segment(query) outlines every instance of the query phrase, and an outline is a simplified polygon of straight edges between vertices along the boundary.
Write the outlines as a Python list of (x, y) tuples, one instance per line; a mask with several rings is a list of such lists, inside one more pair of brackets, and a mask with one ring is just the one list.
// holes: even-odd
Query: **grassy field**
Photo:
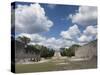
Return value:
[(69, 61), (65, 61), (65, 59), (55, 60), (51, 59), (50, 61), (42, 63), (30, 64), (16, 64), (16, 73), (20, 73), (33, 72), (39, 72), (52, 71), (68, 70), (82, 69), (86, 69), (95, 68), (97, 67), (97, 60), (95, 59), (88, 61), (72, 61), (74, 62)]

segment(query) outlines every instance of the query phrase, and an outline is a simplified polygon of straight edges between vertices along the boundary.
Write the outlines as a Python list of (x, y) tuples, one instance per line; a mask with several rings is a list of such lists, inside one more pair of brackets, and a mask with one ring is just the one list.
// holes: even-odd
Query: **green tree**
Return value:
[[(27, 45), (31, 40), (31, 39), (25, 36), (21, 36), (23, 37), (19, 36), (17, 39), (21, 41), (22, 44), (23, 42), (24, 53), (26, 50)], [(22, 59), (25, 61), (24, 59), (25, 59), (27, 55), (26, 54), (22, 55), (25, 57)]]
[(80, 48), (80, 45), (75, 44), (71, 46), (67, 51), (67, 56), (70, 57), (75, 56), (75, 49), (76, 51), (79, 46)]
[(61, 56), (67, 56), (67, 50), (66, 52), (67, 48), (60, 48), (60, 52)]
[(76, 51), (79, 46), (80, 48), (80, 45), (75, 44), (73, 45), (68, 48), (60, 48), (61, 57), (62, 56), (66, 56), (70, 57), (75, 56), (75, 49)]
[(41, 46), (41, 57), (46, 58), (54, 56), (54, 50), (52, 49), (50, 49), (44, 46)]
[(20, 36), (17, 38), (23, 42), (25, 46), (31, 41), (31, 39), (25, 36), (22, 37)]
[(27, 45), (26, 50), (27, 55), (28, 54), (30, 55), (28, 55), (31, 60), (32, 60), (32, 57), (34, 61), (40, 61), (40, 50), (35, 46), (37, 45)]
[(50, 57), (54, 56), (55, 51), (52, 49), (48, 49), (48, 57)]

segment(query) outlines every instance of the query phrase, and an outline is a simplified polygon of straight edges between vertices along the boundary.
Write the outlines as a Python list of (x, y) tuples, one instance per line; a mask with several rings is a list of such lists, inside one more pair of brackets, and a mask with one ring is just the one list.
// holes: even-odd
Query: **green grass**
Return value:
[(68, 61), (66, 62), (70, 64), (65, 64), (57, 65), (55, 64), (64, 63), (65, 62), (64, 58), (63, 60), (51, 60), (47, 62), (34, 64), (16, 64), (16, 73), (20, 73), (33, 72), (39, 72), (50, 71), (54, 71), (67, 70), (83, 69), (96, 68), (97, 67), (97, 63), (96, 60), (86, 61), (78, 61), (74, 62), (76, 61), (72, 62)]
[(34, 64), (17, 64), (16, 67), (16, 72), (20, 73), (23, 72), (33, 72), (46, 71), (51, 71), (57, 66), (53, 63), (47, 62), (48, 63), (44, 63)]

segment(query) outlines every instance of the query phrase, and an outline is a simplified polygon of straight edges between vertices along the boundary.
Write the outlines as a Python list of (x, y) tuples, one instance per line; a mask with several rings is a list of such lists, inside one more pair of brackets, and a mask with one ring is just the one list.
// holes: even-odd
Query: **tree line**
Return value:
[(75, 44), (73, 45), (68, 48), (60, 48), (60, 52), (61, 56), (66, 56), (70, 57), (75, 56), (75, 49), (76, 51), (79, 46), (80, 48), (80, 45)]
[[(18, 39), (22, 42), (24, 43), (25, 53), (29, 54), (26, 56), (31, 58), (29, 59), (36, 61), (40, 61), (41, 59), (42, 58), (46, 58), (44, 59), (49, 58), (50, 58), (54, 56), (55, 50), (53, 49), (47, 48), (46, 46), (35, 44), (36, 45), (29, 44), (27, 44), (31, 42), (31, 39), (25, 36), (21, 37), (20, 36), (16, 39)], [(65, 56), (70, 57), (75, 56), (75, 49), (76, 51), (79, 46), (80, 48), (80, 45), (75, 44), (73, 45), (68, 48), (60, 48), (60, 52), (61, 56)]]
[(25, 53), (28, 55), (26, 56), (31, 58), (29, 59), (36, 61), (40, 61), (42, 57), (43, 58), (50, 58), (54, 56), (54, 54), (55, 50), (53, 49), (47, 48), (46, 46), (35, 44), (36, 45), (29, 44), (27, 44), (31, 42), (31, 39), (25, 36), (21, 37), (19, 36), (17, 39), (23, 43), (24, 43), (24, 45)]

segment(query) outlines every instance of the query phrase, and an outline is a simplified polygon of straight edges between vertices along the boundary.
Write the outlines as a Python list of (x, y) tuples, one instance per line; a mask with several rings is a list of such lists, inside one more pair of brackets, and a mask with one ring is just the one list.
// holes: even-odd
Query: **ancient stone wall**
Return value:
[(15, 42), (15, 59), (17, 63), (18, 61), (27, 59), (35, 61), (39, 61), (40, 59), (40, 55), (35, 53), (36, 52), (26, 52), (25, 49), (24, 44), (22, 42), (16, 41)]
[(79, 58), (92, 58), (93, 56), (97, 56), (97, 42), (95, 43), (90, 43), (78, 48), (75, 52), (75, 56)]

